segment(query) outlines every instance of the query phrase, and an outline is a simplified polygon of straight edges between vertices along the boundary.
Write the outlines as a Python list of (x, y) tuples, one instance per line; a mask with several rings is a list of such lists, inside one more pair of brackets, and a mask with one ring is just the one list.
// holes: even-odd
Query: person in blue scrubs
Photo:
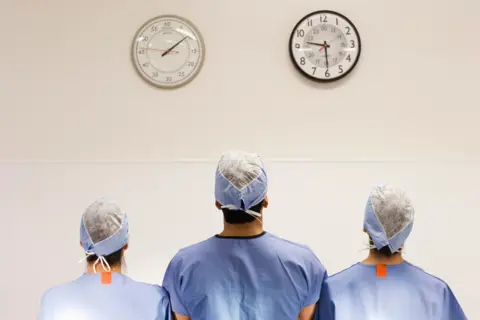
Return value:
[(168, 295), (163, 287), (137, 282), (122, 274), (122, 270), (125, 266), (124, 253), (128, 246), (129, 229), (127, 216), (120, 209), (117, 205), (102, 199), (89, 206), (82, 216), (80, 232), (81, 236), (81, 244), (86, 253), (85, 258), (88, 264), (86, 273), (72, 282), (49, 289), (44, 295), (40, 306), (39, 320), (91, 320), (95, 319), (138, 320), (168, 320), (172, 318)]
[(306, 246), (282, 239), (263, 230), (263, 210), (268, 207), (267, 186), (267, 175), (259, 155), (242, 152), (230, 152), (223, 155), (219, 161), (216, 173), (215, 189), (216, 207), (222, 211), (224, 220), (224, 228), (222, 232), (204, 241), (180, 250), (172, 260), (168, 267), (162, 284), (169, 292), (173, 310), (178, 320), (307, 320), (312, 318), (324, 279), (327, 277), (325, 269), (311, 250)]
[(366, 208), (364, 222), (364, 229), (370, 237), (371, 249), (368, 258), (339, 273), (332, 276), (327, 280), (322, 290), (317, 316), (317, 320), (404, 320), (408, 319), (429, 320), (463, 320), (467, 319), (462, 310), (450, 287), (442, 280), (427, 273), (418, 267), (404, 260), (402, 256), (402, 247), (412, 229), (414, 218), (414, 209), (410, 200), (403, 190), (390, 185), (377, 186), (369, 197)]

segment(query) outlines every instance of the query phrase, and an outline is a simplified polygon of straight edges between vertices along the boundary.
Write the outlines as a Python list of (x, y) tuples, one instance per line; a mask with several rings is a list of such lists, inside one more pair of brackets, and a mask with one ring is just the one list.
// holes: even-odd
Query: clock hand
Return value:
[[(166, 52), (168, 50), (163, 49), (149, 48), (148, 47), (144, 49), (149, 50), (162, 52)], [(175, 53), (179, 53), (178, 51), (172, 50), (169, 52)]]
[(315, 45), (320, 46), (324, 46), (324, 44), (317, 43), (311, 42), (307, 42), (307, 44)]
[(329, 66), (328, 59), (327, 48), (328, 46), (326, 41), (325, 40), (324, 45), (325, 46), (321, 47), (325, 49), (325, 55), (327, 70), (328, 72)]
[(163, 57), (173, 50), (176, 47), (188, 37), (186, 35), (184, 38), (179, 41), (174, 45), (162, 54), (162, 58)]

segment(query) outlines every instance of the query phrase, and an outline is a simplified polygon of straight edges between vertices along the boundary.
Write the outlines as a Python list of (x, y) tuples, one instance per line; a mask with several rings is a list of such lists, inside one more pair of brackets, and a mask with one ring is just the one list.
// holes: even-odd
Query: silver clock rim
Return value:
[[(195, 24), (191, 22), (191, 20), (185, 18), (178, 15), (170, 14), (165, 14), (156, 16), (148, 20), (140, 26), (135, 34), (133, 39), (131, 43), (131, 60), (136, 72), (144, 81), (153, 86), (157, 88), (166, 89), (176, 89), (184, 86), (188, 84), (194, 80), (198, 75), (203, 67), (205, 59), (206, 52), (204, 39), (201, 33)], [(189, 25), (195, 32), (199, 39), (200, 45), (202, 51), (202, 55), (200, 59), (197, 67), (188, 80), (175, 84), (171, 85), (167, 85), (156, 82), (145, 76), (139, 68), (135, 55), (136, 51), (136, 46), (137, 40), (143, 29), (154, 21), (168, 18), (175, 19), (182, 21)]]

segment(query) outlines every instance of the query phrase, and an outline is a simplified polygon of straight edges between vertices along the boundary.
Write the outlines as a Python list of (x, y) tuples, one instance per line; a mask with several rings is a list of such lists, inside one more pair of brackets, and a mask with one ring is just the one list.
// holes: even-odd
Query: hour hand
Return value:
[(308, 44), (320, 46), (324, 46), (325, 44), (320, 43), (308, 42), (306, 43)]

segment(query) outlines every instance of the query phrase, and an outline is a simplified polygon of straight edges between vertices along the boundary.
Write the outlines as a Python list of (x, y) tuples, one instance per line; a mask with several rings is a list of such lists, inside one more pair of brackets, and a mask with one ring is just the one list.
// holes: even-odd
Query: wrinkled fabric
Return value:
[(138, 282), (118, 273), (112, 273), (112, 283), (104, 286), (101, 282), (101, 274), (85, 274), (73, 282), (50, 289), (43, 296), (38, 320), (145, 320), (171, 320), (171, 312), (167, 291), (161, 287)]
[(445, 282), (425, 272), (419, 268), (407, 262), (401, 264), (387, 266), (386, 277), (377, 277), (376, 266), (359, 263), (329, 278), (323, 287), (315, 320), (463, 320), (467, 319), (453, 293)]
[(325, 269), (313, 253), (308, 247), (281, 239), (269, 233), (264, 233), (254, 237), (213, 237), (179, 251), (169, 265), (164, 278), (163, 285), (169, 292), (173, 311), (181, 315), (189, 316), (194, 320), (296, 320), (301, 309), (317, 302), (326, 273)]

